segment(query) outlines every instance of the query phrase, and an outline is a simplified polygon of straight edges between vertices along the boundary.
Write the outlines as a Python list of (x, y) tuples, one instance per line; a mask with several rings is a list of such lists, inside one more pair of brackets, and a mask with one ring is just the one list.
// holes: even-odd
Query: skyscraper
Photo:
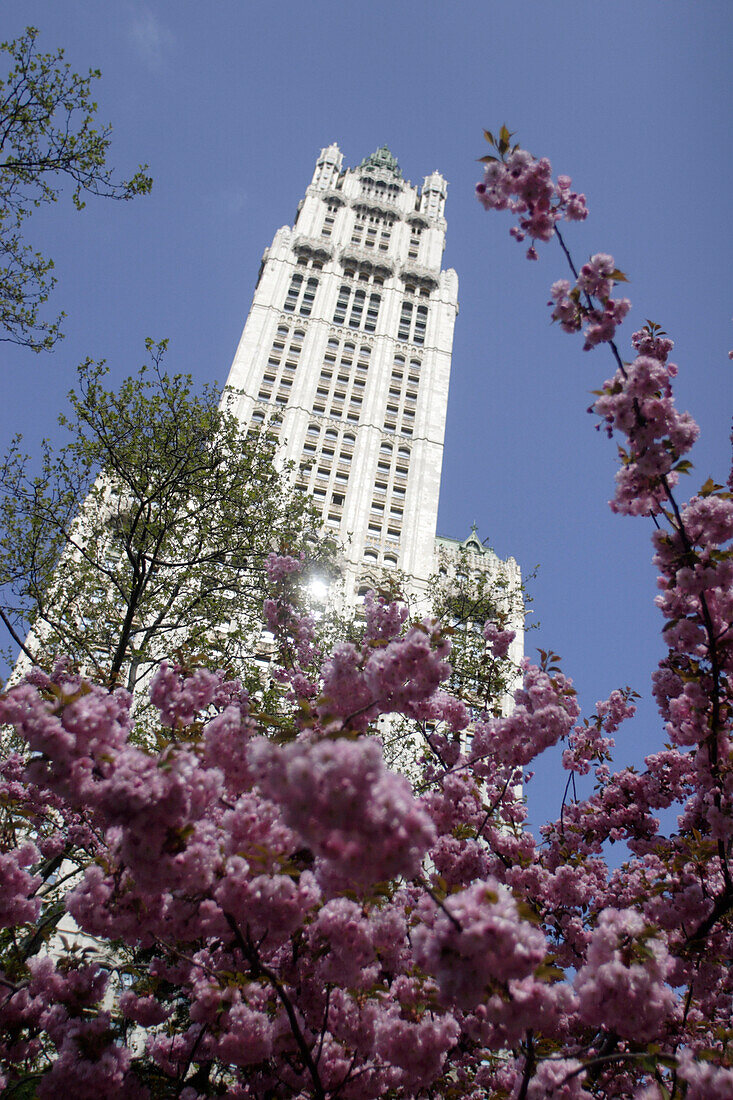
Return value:
[(384, 146), (355, 168), (343, 168), (343, 155), (335, 143), (322, 150), (293, 225), (280, 228), (264, 254), (254, 297), (228, 379), (229, 406), (244, 424), (278, 421), (280, 460), (294, 463), (296, 483), (311, 494), (326, 527), (342, 543), (346, 590), (357, 591), (382, 569), (398, 568), (408, 574), (417, 597), (442, 561), (463, 546), (474, 568), (483, 572), (500, 570), (518, 581), (518, 569), (512, 558), (502, 564), (473, 534), (463, 543), (435, 536), (458, 285), (456, 271), (441, 268), (446, 229), (444, 213), (447, 183), (437, 171), (429, 174), (419, 189), (404, 179), (394, 155)]

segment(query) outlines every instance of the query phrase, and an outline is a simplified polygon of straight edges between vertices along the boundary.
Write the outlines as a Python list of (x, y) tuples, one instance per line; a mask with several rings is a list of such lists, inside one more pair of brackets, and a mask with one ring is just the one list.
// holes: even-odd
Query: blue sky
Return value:
[[(352, 165), (386, 142), (413, 183), (437, 167), (449, 180), (447, 265), (458, 270), (460, 288), (439, 522), (439, 533), (463, 537), (473, 521), (501, 556), (514, 555), (527, 574), (539, 562), (532, 616), (542, 627), (528, 636), (528, 653), (539, 645), (559, 652), (587, 710), (617, 686), (629, 684), (648, 697), (650, 674), (661, 652), (647, 521), (613, 518), (608, 508), (616, 448), (594, 430), (589, 393), (613, 372), (604, 348), (583, 354), (580, 343), (549, 324), (548, 286), (565, 273), (559, 248), (546, 246), (534, 265), (508, 236), (509, 218), (483, 212), (472, 196), (484, 147), (480, 131), (507, 123), (525, 147), (548, 158), (587, 195), (591, 217), (567, 233), (578, 261), (597, 251), (610, 251), (628, 276), (633, 309), (620, 343), (649, 316), (675, 338), (679, 405), (691, 411), (703, 429), (689, 491), (711, 474), (724, 481), (730, 459), (733, 284), (731, 277), (731, 72), (733, 8), (726, 2), (675, 0), (501, 0), (373, 0), (369, 3), (282, 0), (276, 5), (239, 0), (98, 3), (91, 0), (4, 0), (2, 38), (16, 37), (29, 22), (40, 28), (42, 49), (63, 45), (74, 68), (103, 70), (96, 92), (100, 116), (115, 128), (111, 159), (123, 174), (148, 161), (155, 180), (153, 195), (126, 205), (92, 200), (80, 215), (66, 201), (38, 213), (28, 225), (28, 239), (55, 258), (59, 284), (52, 305), (67, 312), (66, 339), (52, 355), (37, 356), (3, 343), (5, 399), (0, 410), (0, 442), (21, 430), (31, 451), (49, 435), (83, 357), (105, 358), (118, 379), (142, 362), (144, 337), (170, 338), (170, 368), (223, 383), (247, 313), (261, 254), (279, 225), (291, 223), (320, 148), (335, 139)], [(619, 740), (619, 760), (637, 760), (662, 740), (653, 706), (647, 702)], [(562, 779), (547, 761), (529, 789), (533, 818), (558, 811)]]

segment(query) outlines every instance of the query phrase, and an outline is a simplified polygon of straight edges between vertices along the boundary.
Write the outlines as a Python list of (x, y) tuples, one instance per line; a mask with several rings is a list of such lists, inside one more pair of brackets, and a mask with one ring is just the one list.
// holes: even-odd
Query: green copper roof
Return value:
[(385, 144), (370, 156), (364, 159), (359, 167), (361, 168), (368, 167), (378, 168), (389, 172), (398, 178), (402, 178), (402, 174), (397, 161), (387, 146)]

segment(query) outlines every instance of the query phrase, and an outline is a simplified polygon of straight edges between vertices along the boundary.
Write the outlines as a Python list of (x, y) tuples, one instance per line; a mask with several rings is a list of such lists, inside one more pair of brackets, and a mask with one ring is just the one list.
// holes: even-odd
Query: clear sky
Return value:
[[(249, 0), (117, 0), (4, 0), (1, 38), (17, 37), (29, 22), (39, 27), (41, 49), (63, 46), (74, 68), (98, 67), (100, 116), (115, 128), (111, 160), (125, 174), (147, 161), (155, 179), (153, 195), (125, 205), (92, 200), (80, 215), (68, 201), (38, 213), (26, 229), (30, 240), (55, 258), (59, 283), (52, 305), (67, 312), (66, 339), (53, 354), (38, 356), (2, 343), (4, 395), (0, 410), (0, 442), (21, 431), (31, 452), (54, 428), (80, 359), (105, 357), (116, 379), (142, 362), (144, 337), (170, 338), (169, 366), (204, 381), (224, 382), (248, 310), (261, 255), (278, 225), (291, 224), (320, 148), (337, 140), (351, 166), (386, 142), (414, 183), (436, 168), (449, 180), (445, 265), (457, 268), (460, 288), (438, 532), (464, 538), (473, 522), (501, 556), (514, 555), (528, 574), (538, 562), (532, 618), (542, 625), (526, 639), (529, 654), (539, 645), (559, 652), (587, 710), (617, 686), (629, 684), (648, 698), (650, 674), (661, 652), (647, 521), (614, 518), (608, 509), (615, 450), (586, 414), (590, 392), (613, 372), (608, 351), (581, 352), (582, 342), (549, 325), (548, 286), (566, 274), (558, 247), (545, 246), (536, 265), (508, 235), (509, 217), (483, 213), (472, 195), (484, 146), (480, 131), (507, 123), (525, 147), (547, 157), (587, 195), (591, 216), (567, 234), (577, 260), (607, 250), (629, 277), (633, 312), (621, 332), (622, 354), (631, 332), (647, 317), (659, 322), (676, 341), (678, 405), (691, 411), (703, 429), (689, 491), (711, 474), (723, 482), (730, 460), (733, 282), (731, 278), (731, 74), (733, 7), (727, 0), (451, 0), (283, 0), (275, 5)], [(619, 760), (638, 760), (662, 741), (653, 706), (647, 702), (619, 740)], [(533, 819), (558, 812), (562, 775), (547, 761), (528, 790)]]

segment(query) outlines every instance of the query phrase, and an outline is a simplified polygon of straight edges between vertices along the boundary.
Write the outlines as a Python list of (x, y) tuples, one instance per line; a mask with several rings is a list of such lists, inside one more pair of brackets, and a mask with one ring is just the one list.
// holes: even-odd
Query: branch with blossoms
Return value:
[[(700, 877), (705, 901), (697, 915), (686, 916), (682, 946), (697, 953), (733, 906), (733, 893), (729, 861), (732, 836), (730, 779), (731, 677), (733, 670), (733, 563), (729, 544), (733, 533), (731, 493), (709, 478), (688, 504), (679, 506), (674, 491), (680, 474), (692, 469), (685, 456), (699, 434), (692, 417), (675, 409), (671, 387), (678, 368), (667, 360), (674, 344), (652, 321), (630, 338), (637, 357), (624, 363), (615, 341), (616, 330), (630, 309), (628, 298), (613, 299), (614, 287), (627, 279), (609, 255), (599, 252), (578, 270), (557, 223), (586, 219), (586, 198), (572, 191), (569, 177), (552, 178), (550, 164), (510, 144), (512, 136), (504, 126), (498, 139), (486, 130), (485, 136), (497, 154), (481, 158), (486, 164), (484, 180), (477, 185), (477, 196), (486, 209), (509, 210), (519, 216), (510, 232), (516, 239), (532, 238), (527, 258), (537, 259), (536, 242), (557, 239), (575, 281), (555, 281), (551, 290), (552, 317), (567, 332), (584, 332), (584, 351), (606, 342), (617, 366), (616, 375), (604, 383), (591, 410), (601, 417), (607, 435), (622, 434), (627, 442), (619, 451), (621, 462), (611, 507), (617, 514), (650, 515), (655, 522), (655, 563), (661, 568), (659, 606), (667, 620), (664, 635), (670, 650), (655, 678), (655, 695), (671, 742), (680, 749), (691, 748), (690, 754), (668, 752), (649, 759), (647, 778), (657, 790), (655, 803), (666, 786), (669, 804), (688, 798), (680, 823), (701, 850), (717, 854), (717, 873)], [(636, 835), (651, 805), (641, 790), (623, 796), (627, 817), (635, 816)], [(628, 773), (611, 777), (603, 762), (597, 768), (603, 791), (590, 804), (599, 817), (610, 787), (628, 782)], [(617, 826), (605, 834), (616, 840), (622, 834)], [(577, 816), (586, 815), (589, 805), (581, 806)], [(650, 838), (656, 830), (645, 823)]]

